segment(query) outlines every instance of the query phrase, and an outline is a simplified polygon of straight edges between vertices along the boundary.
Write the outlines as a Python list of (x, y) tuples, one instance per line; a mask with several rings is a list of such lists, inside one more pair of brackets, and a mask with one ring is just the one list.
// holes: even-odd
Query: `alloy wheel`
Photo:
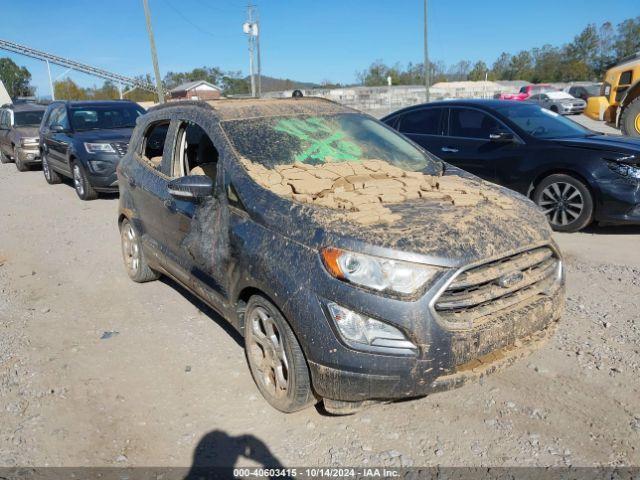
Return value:
[(79, 166), (78, 165), (74, 165), (73, 170), (73, 176), (74, 186), (80, 197), (84, 197), (84, 184), (81, 171)]
[(284, 346), (282, 334), (266, 309), (258, 306), (250, 312), (248, 320), (248, 328), (251, 328), (251, 335), (247, 335), (249, 343), (247, 351), (251, 362), (256, 370), (256, 380), (260, 383), (264, 390), (275, 398), (286, 397), (289, 386), (289, 363)]
[(135, 232), (131, 224), (127, 222), (122, 229), (122, 245), (123, 255), (126, 267), (133, 276), (137, 274), (140, 264), (140, 252)]
[(540, 206), (552, 225), (564, 227), (570, 224), (578, 219), (584, 210), (584, 199), (581, 193), (575, 186), (565, 182), (557, 182), (549, 185), (543, 190), (542, 195), (539, 201)]

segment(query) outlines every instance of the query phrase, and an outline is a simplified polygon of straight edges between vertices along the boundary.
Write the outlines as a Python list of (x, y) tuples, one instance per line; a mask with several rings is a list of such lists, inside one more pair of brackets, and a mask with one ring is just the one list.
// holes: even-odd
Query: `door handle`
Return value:
[(442, 146), (441, 151), (445, 152), (456, 153), (460, 150), (450, 147), (443, 147)]
[(163, 203), (164, 203), (164, 205), (171, 213), (175, 213), (176, 211), (176, 206), (174, 201), (170, 199), (165, 199)]

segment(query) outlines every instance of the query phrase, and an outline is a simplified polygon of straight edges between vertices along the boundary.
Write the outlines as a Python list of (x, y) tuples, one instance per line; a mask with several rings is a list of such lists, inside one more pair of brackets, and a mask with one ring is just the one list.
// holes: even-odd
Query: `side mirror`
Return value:
[(168, 191), (174, 198), (182, 200), (193, 201), (202, 199), (213, 196), (213, 181), (210, 177), (202, 175), (191, 175), (172, 180), (168, 185)]
[(490, 141), (494, 142), (507, 143), (513, 142), (515, 141), (515, 137), (513, 133), (509, 132), (500, 132), (498, 133), (491, 133), (489, 136)]
[(60, 133), (65, 131), (65, 130), (62, 125), (53, 125), (50, 127), (50, 131), (56, 133)]

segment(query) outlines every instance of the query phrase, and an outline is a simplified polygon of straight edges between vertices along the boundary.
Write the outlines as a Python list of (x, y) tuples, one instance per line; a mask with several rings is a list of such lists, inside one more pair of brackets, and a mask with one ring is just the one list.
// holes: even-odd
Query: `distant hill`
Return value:
[[(296, 89), (296, 88), (301, 89), (316, 88), (321, 86), (314, 83), (297, 81), (295, 80), (278, 78), (262, 75), (261, 82), (262, 91), (265, 92), (278, 91)], [(251, 81), (249, 77), (246, 77), (247, 81)]]

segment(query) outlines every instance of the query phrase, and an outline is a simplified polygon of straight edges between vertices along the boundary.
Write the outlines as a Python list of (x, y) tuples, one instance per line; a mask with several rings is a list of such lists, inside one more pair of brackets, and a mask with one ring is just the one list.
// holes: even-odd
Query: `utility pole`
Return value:
[(50, 87), (51, 95), (51, 100), (55, 102), (55, 94), (51, 73), (50, 64), (49, 60), (46, 60), (47, 69), (48, 73)]
[(424, 65), (425, 87), (425, 97), (427, 103), (430, 99), (429, 89), (430, 85), (430, 67), (428, 51), (428, 34), (427, 21), (428, 17), (427, 12), (427, 6), (428, 0), (424, 0)]
[(260, 42), (260, 31), (258, 15), (256, 12), (255, 32), (257, 59), (257, 95), (260, 99), (261, 95), (261, 65)]
[(151, 21), (151, 16), (149, 7), (148, 0), (143, 0), (143, 3), (146, 20), (146, 24), (149, 37), (152, 60), (156, 79), (156, 85), (159, 103), (164, 103), (165, 101), (163, 89), (158, 62), (157, 55), (152, 26)]
[[(243, 25), (243, 32), (248, 35), (250, 62), (249, 60), (251, 87), (251, 93), (252, 97), (261, 96), (261, 63), (259, 41), (259, 24), (256, 18), (254, 21), (254, 5), (248, 4), (247, 7), (247, 13), (248, 19)], [(255, 64), (257, 63), (257, 82), (256, 79)], [(256, 52), (257, 54), (257, 61), (256, 58)]]

